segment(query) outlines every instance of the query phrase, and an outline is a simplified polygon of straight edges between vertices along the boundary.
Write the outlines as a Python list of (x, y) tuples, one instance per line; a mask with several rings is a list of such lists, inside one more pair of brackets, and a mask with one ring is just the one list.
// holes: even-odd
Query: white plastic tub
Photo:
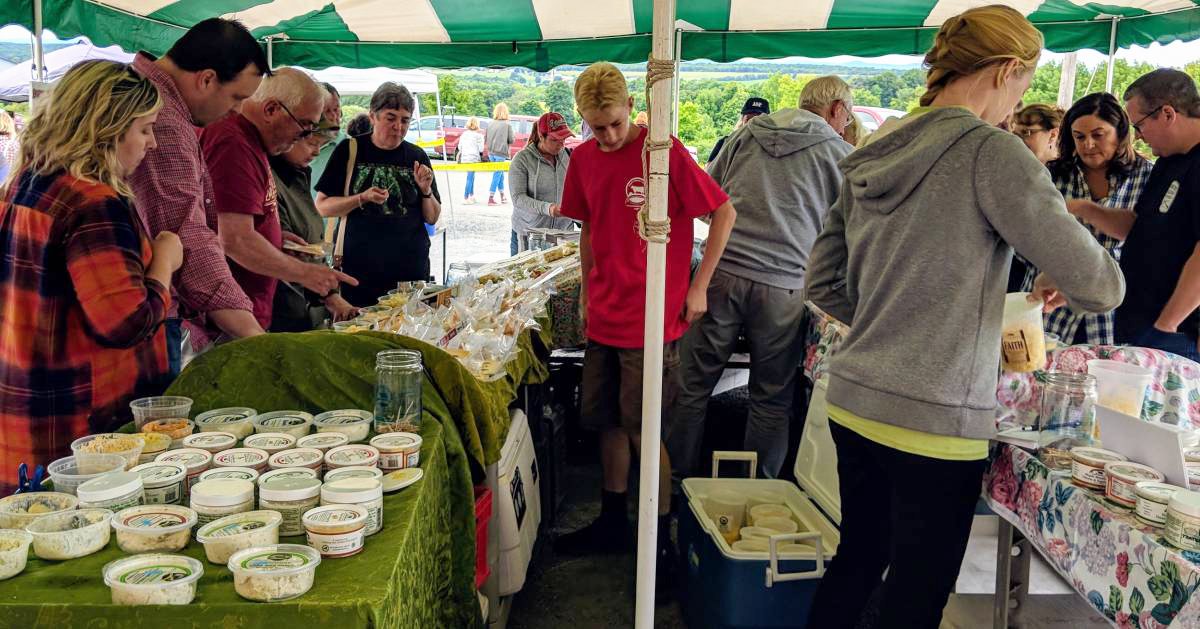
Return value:
[(118, 454), (101, 454), (90, 456), (82, 468), (74, 455), (54, 460), (47, 468), (47, 470), (55, 491), (75, 495), (77, 487), (85, 482), (108, 472), (119, 471), (125, 469), (126, 460)]
[(79, 501), (75, 495), (58, 492), (33, 492), (29, 493), (17, 494), (0, 499), (0, 529), (23, 529), (39, 517), (59, 513), (76, 509)]
[(116, 533), (118, 547), (124, 552), (131, 554), (146, 553), (175, 552), (186, 548), (191, 536), (191, 528), (197, 523), (197, 513), (188, 507), (166, 504), (156, 504), (132, 507), (117, 513), (112, 520), (112, 526)]
[(212, 563), (225, 563), (237, 551), (258, 546), (278, 544), (278, 535), (282, 517), (278, 512), (266, 510), (257, 510), (231, 515), (214, 521), (200, 528), (197, 534), (197, 540), (204, 545), (207, 559)]
[(309, 546), (294, 544), (274, 544), (255, 547), (240, 551), (229, 558), (227, 566), (234, 576), (235, 589), (240, 596), (249, 600), (263, 602), (283, 601), (299, 597), (310, 590), (315, 580), (316, 569), (321, 562), (321, 555)]
[(5, 529), (0, 529), (0, 580), (8, 579), (22, 572), (26, 567), (30, 545), (32, 541), (32, 535), (25, 530)]
[(203, 563), (190, 557), (166, 554), (146, 554), (114, 560), (103, 567), (104, 582), (110, 587), (113, 605), (187, 605), (195, 598), (198, 581), (204, 573)]
[(287, 434), (297, 439), (308, 434), (313, 424), (314, 419), (312, 415), (305, 412), (293, 410), (284, 410), (260, 414), (254, 418), (253, 422), (255, 433), (282, 433)]
[(64, 560), (82, 557), (99, 551), (107, 545), (111, 537), (110, 521), (114, 513), (107, 509), (86, 509), (69, 511), (40, 517), (25, 528), (33, 537), (32, 543), (35, 555), (40, 559), (53, 560)]

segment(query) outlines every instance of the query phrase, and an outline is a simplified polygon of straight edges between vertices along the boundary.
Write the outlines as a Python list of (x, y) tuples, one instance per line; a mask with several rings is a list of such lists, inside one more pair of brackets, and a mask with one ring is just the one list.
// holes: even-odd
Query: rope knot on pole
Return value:
[[(647, 194), (637, 214), (637, 231), (640, 237), (647, 242), (668, 243), (671, 226), (669, 217), (659, 222), (650, 218), (649, 203), (649, 195)], [(651, 55), (647, 63), (645, 91), (647, 110), (650, 110), (652, 85), (659, 81), (671, 79), (674, 75), (674, 59), (659, 59)], [(672, 140), (656, 141), (651, 138), (650, 127), (653, 123), (648, 118), (646, 138), (642, 150), (643, 182), (649, 186), (649, 153), (658, 150), (669, 150), (672, 146)]]

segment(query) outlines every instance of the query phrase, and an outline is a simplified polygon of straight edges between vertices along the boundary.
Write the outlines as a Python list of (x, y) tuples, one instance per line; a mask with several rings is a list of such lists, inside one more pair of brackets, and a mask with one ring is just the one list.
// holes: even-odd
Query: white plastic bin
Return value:
[(524, 585), (541, 521), (541, 495), (534, 446), (526, 416), (521, 410), (512, 410), (509, 433), (503, 446), (499, 466), (498, 494), (495, 498), (493, 525), (498, 526), (500, 555), (496, 566), (500, 595), (505, 596), (520, 591)]

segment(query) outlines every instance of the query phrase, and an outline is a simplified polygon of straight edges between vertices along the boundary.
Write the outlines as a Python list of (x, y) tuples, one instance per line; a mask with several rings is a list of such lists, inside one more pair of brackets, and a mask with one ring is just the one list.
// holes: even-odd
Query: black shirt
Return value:
[[(388, 190), (390, 196), (384, 204), (367, 203), (349, 213), (343, 250), (343, 271), (359, 280), (359, 287), (343, 285), (342, 295), (354, 306), (369, 306), (402, 281), (428, 280), (430, 270), (429, 253), (430, 243), (422, 215), (422, 196), (416, 184), (413, 168), (414, 161), (429, 166), (431, 161), (423, 150), (406, 141), (393, 150), (382, 150), (372, 143), (370, 133), (357, 137), (357, 154), (349, 194), (353, 195), (375, 186)], [(331, 197), (346, 196), (345, 183), (350, 140), (346, 139), (335, 148), (317, 185), (317, 190)], [(440, 201), (435, 180), (431, 193)]]
[(713, 147), (708, 158), (707, 162), (711, 162), (715, 160), (719, 153), (725, 142), (729, 136), (724, 136), (719, 138), (716, 143)]
[[(1126, 296), (1115, 317), (1117, 343), (1133, 342), (1154, 324), (1174, 292), (1184, 266), (1200, 241), (1200, 144), (1187, 153), (1158, 159), (1135, 209), (1137, 217), (1125, 242), (1120, 263), (1126, 282)], [(1179, 331), (1195, 340), (1200, 333), (1200, 314), (1193, 311), (1179, 327)]]

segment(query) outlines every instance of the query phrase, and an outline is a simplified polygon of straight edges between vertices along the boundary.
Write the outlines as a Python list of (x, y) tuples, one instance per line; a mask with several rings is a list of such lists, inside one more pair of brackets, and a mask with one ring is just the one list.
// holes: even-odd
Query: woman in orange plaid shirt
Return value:
[(164, 232), (151, 241), (133, 208), (125, 178), (155, 146), (153, 127), (161, 103), (156, 87), (123, 64), (93, 60), (77, 65), (60, 80), (47, 103), (36, 111), (25, 132), (17, 162), (4, 186), (0, 210), (0, 496), (12, 493), (18, 464), (43, 465), (70, 453), (70, 442), (83, 435), (114, 430), (129, 419), (128, 403), (138, 396), (157, 394), (166, 383), (167, 365), (163, 324), (169, 301), (170, 278), (182, 262), (182, 247), (174, 233)]

